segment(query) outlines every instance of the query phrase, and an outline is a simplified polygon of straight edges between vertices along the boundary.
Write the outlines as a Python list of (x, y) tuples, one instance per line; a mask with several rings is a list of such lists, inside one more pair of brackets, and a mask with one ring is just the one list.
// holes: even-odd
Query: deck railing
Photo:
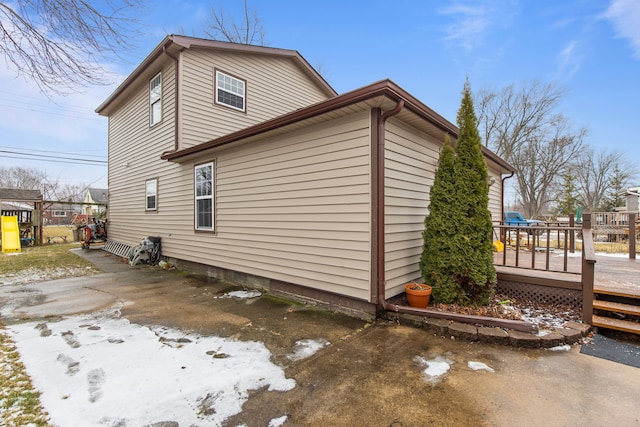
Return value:
[(537, 270), (580, 273), (577, 269), (572, 267), (569, 262), (570, 254), (575, 253), (576, 236), (583, 234), (580, 227), (571, 226), (567, 223), (555, 223), (542, 223), (530, 226), (517, 226), (501, 224), (494, 226), (495, 233), (500, 239), (506, 250), (502, 251), (495, 259), (495, 264), (514, 267)]
[[(498, 236), (504, 250), (495, 254), (494, 261), (496, 266), (514, 267), (521, 270), (520, 276), (535, 275), (527, 272), (534, 270), (565, 274), (573, 278), (572, 281), (579, 281), (582, 292), (583, 321), (591, 323), (593, 308), (593, 287), (595, 268), (595, 254), (591, 221), (591, 214), (585, 213), (581, 226), (574, 226), (572, 222), (560, 223), (542, 223), (530, 226), (516, 226), (500, 224), (494, 226), (495, 235)], [(582, 239), (582, 254), (581, 258), (574, 256), (576, 239)], [(565, 281), (557, 279), (558, 286), (563, 287), (567, 285), (560, 285)], [(535, 281), (543, 283), (548, 286), (549, 281)]]

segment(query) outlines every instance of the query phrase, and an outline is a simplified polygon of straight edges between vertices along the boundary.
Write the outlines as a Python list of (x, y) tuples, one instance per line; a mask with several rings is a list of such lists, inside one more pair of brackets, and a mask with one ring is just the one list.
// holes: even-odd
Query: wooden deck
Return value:
[(597, 256), (597, 261), (595, 267), (594, 294), (600, 293), (610, 295), (623, 296), (627, 296), (635, 298), (640, 298), (640, 260), (631, 260), (627, 258), (621, 258), (606, 256)]
[[(494, 253), (494, 263), (498, 271), (504, 273), (515, 273), (529, 275), (533, 277), (551, 280), (558, 280), (564, 277), (568, 281), (579, 281), (579, 275), (576, 279), (575, 275), (581, 272), (581, 260), (580, 253), (572, 254), (567, 258), (567, 273), (575, 273), (570, 275), (563, 273), (564, 267), (564, 258), (561, 251), (550, 254), (549, 258), (551, 271), (545, 270), (546, 264), (546, 254), (535, 253), (534, 259), (536, 269), (531, 269), (532, 263), (531, 250), (521, 251), (518, 258), (518, 264), (521, 268), (515, 267), (515, 251), (507, 248), (506, 261), (506, 266), (503, 267), (504, 253)], [(640, 299), (640, 260), (631, 260), (627, 258), (598, 255), (595, 267), (594, 292), (611, 295), (630, 296)]]

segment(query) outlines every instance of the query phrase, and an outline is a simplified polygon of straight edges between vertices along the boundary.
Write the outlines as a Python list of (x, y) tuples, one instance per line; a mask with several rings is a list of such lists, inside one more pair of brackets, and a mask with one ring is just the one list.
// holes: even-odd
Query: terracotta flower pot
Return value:
[(426, 308), (428, 304), (432, 290), (431, 286), (423, 284), (410, 283), (405, 285), (405, 290), (409, 306), (417, 308)]

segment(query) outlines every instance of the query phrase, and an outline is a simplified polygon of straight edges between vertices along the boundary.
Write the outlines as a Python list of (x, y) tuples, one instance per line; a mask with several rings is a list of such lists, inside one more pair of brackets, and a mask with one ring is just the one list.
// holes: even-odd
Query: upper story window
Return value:
[(245, 111), (245, 81), (231, 76), (220, 71), (215, 71), (216, 81), (216, 87), (215, 102), (241, 111)]
[(149, 90), (150, 110), (150, 127), (158, 123), (162, 120), (162, 76), (159, 72), (154, 78), (150, 80)]
[(145, 201), (146, 199), (145, 206), (145, 210), (149, 211), (153, 211), (157, 210), (157, 179), (146, 180), (146, 185), (145, 194), (146, 192)]
[(60, 211), (53, 211), (53, 216), (56, 217), (66, 217), (66, 211), (62, 211), (58, 210)]
[(194, 170), (195, 174), (194, 180), (195, 194), (195, 230), (214, 231), (214, 225), (214, 162), (207, 163), (195, 166)]

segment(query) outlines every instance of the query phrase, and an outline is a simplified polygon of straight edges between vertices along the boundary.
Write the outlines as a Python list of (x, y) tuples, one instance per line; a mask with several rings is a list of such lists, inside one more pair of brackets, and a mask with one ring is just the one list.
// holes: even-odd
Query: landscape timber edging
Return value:
[(495, 327), (477, 326), (471, 324), (419, 316), (411, 314), (395, 313), (388, 312), (385, 317), (388, 320), (397, 322), (403, 325), (422, 328), (440, 337), (470, 342), (478, 342), (505, 345), (521, 348), (552, 348), (566, 344), (571, 345), (577, 343), (582, 337), (586, 337), (591, 331), (592, 327), (588, 324), (571, 321), (560, 327), (553, 329), (542, 329), (537, 333), (531, 333)]

